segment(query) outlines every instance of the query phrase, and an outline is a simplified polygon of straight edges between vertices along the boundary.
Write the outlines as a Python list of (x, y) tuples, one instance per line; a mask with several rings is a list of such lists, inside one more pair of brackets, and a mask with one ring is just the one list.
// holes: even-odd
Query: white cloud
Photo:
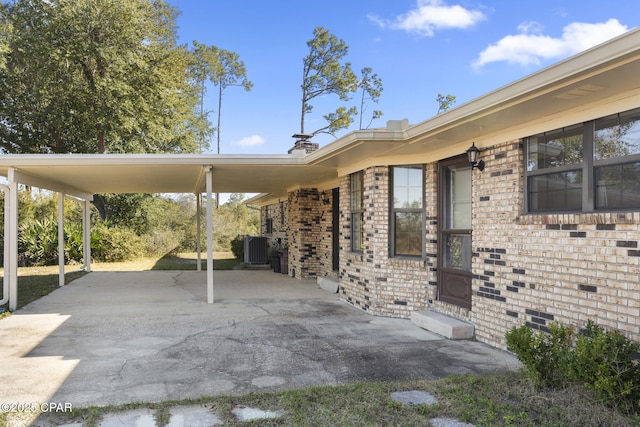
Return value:
[(543, 25), (535, 21), (527, 21), (520, 24), (519, 24), (517, 28), (520, 33), (540, 33), (544, 30)]
[(454, 28), (458, 28), (462, 29), (470, 27), (485, 19), (485, 15), (481, 12), (476, 10), (469, 10), (459, 5), (448, 6), (441, 0), (418, 0), (415, 8), (391, 21), (381, 19), (375, 16), (369, 16), (369, 19), (383, 28), (397, 29), (429, 37), (433, 36), (436, 30)]
[(558, 38), (539, 34), (542, 28), (539, 24), (531, 22), (520, 24), (518, 28), (521, 34), (506, 36), (480, 53), (478, 59), (473, 63), (474, 67), (479, 68), (489, 63), (502, 61), (522, 65), (538, 65), (544, 60), (562, 58), (588, 49), (622, 34), (629, 30), (626, 26), (621, 24), (615, 19), (611, 19), (603, 23), (572, 23), (564, 27), (562, 36)]
[(265, 142), (264, 138), (258, 135), (250, 135), (252, 136), (245, 137), (240, 140), (236, 142), (236, 144), (245, 147), (250, 147), (260, 145), (265, 143)]

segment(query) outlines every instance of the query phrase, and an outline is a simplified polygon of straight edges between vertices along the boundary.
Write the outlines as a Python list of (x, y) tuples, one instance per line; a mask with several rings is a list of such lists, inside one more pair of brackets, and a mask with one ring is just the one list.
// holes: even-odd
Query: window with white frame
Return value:
[(582, 212), (630, 209), (640, 209), (640, 108), (575, 125), (547, 132), (527, 138), (525, 161), (526, 211), (531, 213), (540, 212)]
[(350, 194), (351, 230), (351, 250), (355, 252), (364, 252), (364, 190), (364, 171), (360, 171), (350, 175)]
[(391, 237), (390, 250), (392, 256), (414, 256), (419, 257), (423, 256), (424, 240), (424, 168), (421, 164), (411, 166), (397, 166), (391, 167), (391, 192), (390, 233)]

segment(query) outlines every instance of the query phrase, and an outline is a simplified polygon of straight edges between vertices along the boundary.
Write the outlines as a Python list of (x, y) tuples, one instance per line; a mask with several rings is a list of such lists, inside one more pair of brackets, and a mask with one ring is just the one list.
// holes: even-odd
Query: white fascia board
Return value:
[(288, 154), (280, 155), (220, 155), (162, 154), (85, 154), (61, 155), (53, 154), (49, 155), (29, 154), (9, 154), (0, 156), (0, 166), (10, 167), (29, 166), (107, 166), (130, 165), (209, 165), (240, 164), (244, 165), (259, 164), (304, 164), (306, 160)]
[(247, 205), (252, 205), (258, 207), (262, 207), (282, 202), (282, 201), (287, 199), (286, 195), (282, 196), (279, 196), (272, 193), (261, 193), (248, 199), (241, 202)]
[(13, 177), (9, 177), (9, 179), (21, 184), (45, 189), (57, 192), (63, 193), (81, 200), (86, 200), (93, 201), (93, 195), (77, 189), (71, 186), (65, 185), (54, 181), (43, 179), (24, 173), (17, 169), (14, 169), (13, 173)]
[(637, 58), (640, 53), (640, 27), (609, 41), (573, 56), (470, 101), (413, 126), (407, 130), (408, 138), (422, 136), (427, 133), (448, 128), (473, 119), (495, 109), (503, 109), (526, 100), (557, 89), (559, 84), (567, 85), (585, 73), (596, 74), (607, 69), (606, 64), (614, 62), (617, 67), (627, 61), (622, 60), (630, 56)]
[(402, 130), (398, 131), (385, 129), (375, 129), (373, 130), (362, 130), (352, 132), (309, 154), (304, 157), (307, 163), (312, 164), (316, 164), (354, 148), (366, 142), (373, 141), (395, 141), (402, 142), (406, 140), (409, 135), (406, 130)]

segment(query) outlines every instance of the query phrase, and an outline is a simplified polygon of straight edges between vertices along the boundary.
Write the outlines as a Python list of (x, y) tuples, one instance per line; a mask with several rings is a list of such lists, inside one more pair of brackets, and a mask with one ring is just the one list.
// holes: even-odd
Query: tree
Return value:
[(437, 101), (439, 105), (439, 106), (437, 114), (439, 114), (448, 110), (455, 102), (456, 97), (454, 96), (449, 94), (445, 96), (439, 93), (437, 97)]
[(6, 5), (0, 3), (0, 70), (5, 69), (6, 65), (6, 56), (9, 51), (9, 41), (11, 34), (11, 26), (9, 21), (7, 17)]
[[(341, 101), (348, 101), (351, 94), (358, 88), (358, 79), (351, 69), (350, 62), (341, 62), (348, 52), (348, 47), (344, 41), (338, 38), (322, 27), (315, 27), (314, 32), (314, 38), (308, 41), (309, 53), (303, 60), (303, 71), (301, 113), (301, 123), (300, 130), (301, 134), (305, 134), (305, 116), (313, 111), (311, 102), (318, 97), (326, 95), (337, 95)], [(319, 128), (308, 134), (313, 135), (320, 133), (335, 134), (338, 130), (348, 128), (353, 121), (353, 116), (357, 114), (357, 107), (350, 107), (340, 106), (333, 112), (323, 116), (327, 122), (326, 126)]]
[[(362, 123), (365, 110), (365, 101), (368, 100), (377, 103), (383, 89), (382, 81), (377, 74), (372, 74), (372, 70), (370, 67), (366, 67), (361, 70), (362, 76), (358, 84), (358, 88), (361, 90), (361, 100), (359, 112), (360, 117), (359, 126), (359, 130), (363, 129)], [(365, 128), (368, 128), (374, 120), (375, 120), (383, 116), (383, 112), (379, 110), (373, 110), (371, 117), (371, 119)]]
[(216, 231), (214, 238), (214, 250), (219, 251), (228, 251), (232, 240), (237, 236), (254, 235), (259, 233), (259, 224), (260, 220), (258, 211), (248, 208), (243, 202), (244, 194), (240, 193), (234, 193), (230, 195), (229, 200), (213, 212), (213, 227)]
[(218, 105), (218, 112), (216, 132), (217, 132), (217, 153), (220, 154), (220, 139), (221, 119), (222, 97), (224, 91), (227, 87), (234, 86), (242, 86), (246, 91), (250, 91), (254, 84), (247, 79), (246, 74), (246, 69), (244, 64), (237, 53), (224, 50), (218, 50), (218, 62), (219, 68), (214, 76), (212, 82), (218, 85), (219, 90)]
[(194, 48), (192, 52), (193, 56), (193, 62), (191, 69), (196, 83), (199, 87), (199, 100), (198, 127), (200, 138), (200, 147), (199, 151), (202, 152), (209, 147), (208, 138), (214, 133), (208, 118), (209, 111), (204, 111), (204, 101), (206, 93), (206, 88), (205, 84), (208, 79), (212, 79), (218, 68), (218, 49), (214, 46), (209, 46), (193, 41)]
[(194, 106), (197, 101), (197, 91), (187, 71), (191, 55), (183, 45), (178, 47), (175, 22), (177, 11), (161, 0), (18, 0), (4, 4), (7, 19), (13, 29), (6, 61), (6, 69), (0, 72), (0, 146), (4, 152), (25, 153), (36, 152), (40, 153), (169, 152), (193, 152), (196, 148), (197, 127)]
[(220, 153), (220, 137), (222, 96), (225, 89), (230, 86), (242, 86), (246, 91), (250, 91), (254, 84), (246, 78), (246, 68), (240, 57), (237, 53), (218, 48), (214, 46), (209, 46), (193, 41), (194, 48), (193, 52), (195, 57), (194, 70), (194, 75), (201, 88), (200, 93), (200, 114), (203, 120), (207, 120), (206, 116), (209, 113), (204, 111), (204, 96), (206, 92), (205, 83), (207, 79), (212, 83), (218, 87), (218, 114), (216, 131), (217, 133), (217, 153)]

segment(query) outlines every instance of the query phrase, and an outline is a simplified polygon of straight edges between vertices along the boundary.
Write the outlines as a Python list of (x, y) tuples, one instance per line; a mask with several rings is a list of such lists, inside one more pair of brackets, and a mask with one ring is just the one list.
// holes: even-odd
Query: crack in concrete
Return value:
[(175, 287), (189, 295), (189, 299), (188, 301), (189, 303), (198, 302), (198, 297), (192, 292), (186, 288), (179, 282), (179, 278), (183, 275), (184, 271), (183, 273), (182, 271), (171, 277), (173, 284), (169, 286), (171, 287)]
[(271, 312), (262, 306), (258, 304), (254, 301), (251, 301), (251, 304), (255, 307), (263, 311), (269, 315), (269, 316), (273, 315)]

